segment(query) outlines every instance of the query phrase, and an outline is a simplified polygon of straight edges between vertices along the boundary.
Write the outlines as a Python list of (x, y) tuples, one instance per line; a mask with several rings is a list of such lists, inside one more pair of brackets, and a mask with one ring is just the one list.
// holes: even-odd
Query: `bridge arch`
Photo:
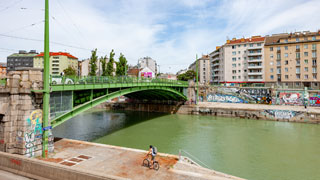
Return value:
[[(171, 98), (170, 99), (186, 101), (187, 97), (181, 92), (175, 89), (170, 87), (158, 86), (145, 86), (143, 87), (132, 87), (124, 89), (121, 89), (117, 91), (104, 95), (86, 103), (79, 105), (75, 107), (70, 111), (55, 118), (51, 120), (51, 126), (54, 128), (60, 125), (73, 117), (102, 103), (107, 101), (108, 100), (116, 98), (120, 96), (135, 97), (139, 97), (139, 95), (148, 96), (153, 96), (158, 97), (165, 98), (169, 96)], [(165, 93), (156, 93), (158, 92), (167, 92)], [(152, 94), (151, 94), (147, 92), (152, 92)]]

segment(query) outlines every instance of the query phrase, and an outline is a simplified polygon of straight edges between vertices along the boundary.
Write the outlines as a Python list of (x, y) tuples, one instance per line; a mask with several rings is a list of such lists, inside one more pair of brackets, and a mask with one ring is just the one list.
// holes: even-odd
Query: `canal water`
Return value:
[(184, 150), (197, 158), (207, 165), (212, 169), (243, 178), (261, 180), (315, 180), (320, 179), (320, 125), (293, 123), (218, 117), (208, 116), (184, 115), (177, 115), (141, 112), (109, 112), (94, 109), (81, 114), (59, 126), (53, 130), (54, 136), (72, 139), (81, 140), (147, 150), (150, 144), (155, 145), (159, 152), (174, 154), (178, 154), (180, 149)]

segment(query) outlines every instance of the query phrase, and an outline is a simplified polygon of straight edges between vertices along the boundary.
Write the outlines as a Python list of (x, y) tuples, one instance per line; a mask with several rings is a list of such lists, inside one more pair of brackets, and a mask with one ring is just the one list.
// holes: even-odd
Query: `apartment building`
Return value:
[[(59, 75), (63, 70), (68, 68), (69, 66), (76, 70), (77, 75), (78, 73), (78, 58), (66, 52), (51, 52), (49, 53), (50, 57), (50, 74), (55, 75)], [(34, 57), (33, 63), (33, 67), (36, 68), (43, 68), (44, 66), (44, 54), (43, 52)]]
[(203, 84), (212, 82), (211, 81), (211, 76), (210, 63), (210, 59), (209, 55), (203, 55), (202, 57), (198, 59), (193, 63), (189, 66), (189, 70), (197, 71), (197, 61), (198, 63), (198, 69), (199, 83)]
[(244, 38), (238, 39), (234, 38), (231, 40), (227, 40), (226, 44), (220, 47), (217, 47), (216, 50), (210, 53), (211, 64), (211, 68), (213, 72), (211, 76), (214, 84), (223, 83), (229, 85), (234, 85), (246, 83), (264, 83), (264, 65), (263, 67), (264, 59), (264, 37), (258, 36), (253, 36), (250, 38)]
[(38, 53), (34, 50), (32, 50), (28, 52), (24, 50), (21, 50), (17, 53), (11, 54), (11, 55), (7, 57), (7, 72), (12, 71), (20, 69), (24, 69), (33, 68), (33, 63), (34, 57), (38, 55)]
[(154, 60), (150, 57), (142, 57), (144, 58), (140, 58), (138, 61), (138, 67), (139, 69), (143, 69), (143, 68), (147, 67), (153, 72), (156, 74), (158, 73), (157, 68), (157, 64), (155, 60)]
[(293, 88), (300, 88), (309, 87), (315, 89), (319, 89), (320, 73), (320, 63), (318, 57), (320, 57), (320, 30), (317, 32), (311, 32), (307, 31), (301, 32), (278, 34), (266, 37), (265, 46), (265, 73), (265, 78), (266, 84), (270, 86), (275, 84), (279, 86)]

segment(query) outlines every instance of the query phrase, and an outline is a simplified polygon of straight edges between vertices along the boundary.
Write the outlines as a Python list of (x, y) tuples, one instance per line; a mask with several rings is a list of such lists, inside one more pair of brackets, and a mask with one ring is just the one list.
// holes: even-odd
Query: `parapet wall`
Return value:
[[(24, 155), (28, 157), (33, 157), (42, 153), (42, 133), (43, 129), (42, 124), (42, 93), (35, 93), (30, 90), (41, 90), (43, 84), (41, 71), (34, 71), (31, 70), (27, 71), (12, 71), (8, 73), (6, 86), (0, 88), (0, 151)], [(49, 138), (50, 142), (54, 139), (53, 138)]]

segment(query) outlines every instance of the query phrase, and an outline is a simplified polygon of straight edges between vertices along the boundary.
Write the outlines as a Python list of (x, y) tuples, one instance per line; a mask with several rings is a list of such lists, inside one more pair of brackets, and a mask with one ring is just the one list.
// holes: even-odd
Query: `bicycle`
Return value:
[[(150, 167), (148, 168), (152, 169), (152, 166), (150, 165), (152, 165), (149, 160), (149, 158), (147, 158), (143, 160), (143, 162), (142, 166), (146, 167)], [(157, 169), (158, 171), (160, 166), (157, 160), (156, 162), (154, 159), (153, 164), (153, 169), (157, 171)], [(152, 155), (147, 155), (150, 156)]]

